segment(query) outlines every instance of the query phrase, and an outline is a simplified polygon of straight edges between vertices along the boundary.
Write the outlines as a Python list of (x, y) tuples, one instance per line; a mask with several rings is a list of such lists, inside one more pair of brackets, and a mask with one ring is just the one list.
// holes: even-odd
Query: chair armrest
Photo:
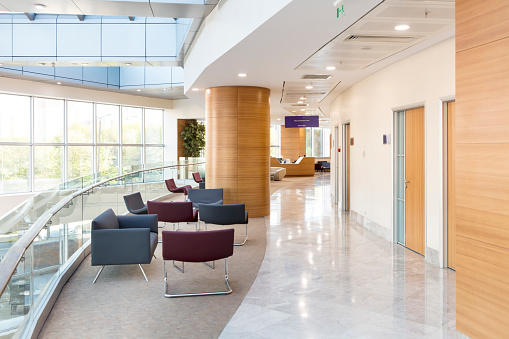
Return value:
[(132, 229), (113, 229), (93, 230), (92, 235), (91, 248), (92, 266), (101, 265), (141, 264), (147, 264), (151, 262), (150, 236), (150, 232), (149, 228), (134, 228)]
[(119, 224), (119, 229), (143, 228), (149, 228), (151, 233), (152, 232), (158, 233), (158, 219), (156, 214), (149, 215), (121, 215), (117, 216)]

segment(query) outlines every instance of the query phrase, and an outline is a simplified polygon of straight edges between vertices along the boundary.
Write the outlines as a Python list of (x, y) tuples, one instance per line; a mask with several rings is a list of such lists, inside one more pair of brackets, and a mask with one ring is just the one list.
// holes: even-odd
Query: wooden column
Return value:
[(509, 2), (505, 0), (464, 0), (456, 2), (456, 77), (455, 190), (457, 297), (457, 330), (473, 338), (507, 338), (509, 331), (509, 145), (509, 56)]
[(283, 126), (281, 126), (281, 155), (283, 159), (289, 159), (293, 161), (297, 160), (299, 156), (302, 156), (306, 154), (306, 128), (286, 128)]
[(258, 217), (270, 215), (269, 163), (270, 151), (270, 107), (269, 102), (270, 90), (265, 88), (244, 86), (226, 86), (222, 87), (207, 88), (206, 94), (206, 188), (224, 188), (224, 204), (245, 203), (250, 217)]

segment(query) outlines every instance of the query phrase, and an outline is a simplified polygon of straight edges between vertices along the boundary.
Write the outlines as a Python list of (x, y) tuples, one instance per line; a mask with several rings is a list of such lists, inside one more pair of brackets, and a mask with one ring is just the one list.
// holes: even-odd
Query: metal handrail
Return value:
[(164, 166), (130, 172), (125, 174), (110, 178), (89, 186), (69, 195), (56, 204), (38, 218), (35, 222), (9, 249), (0, 263), (0, 295), (2, 295), (24, 254), (26, 250), (34, 241), (42, 229), (46, 226), (53, 216), (59, 212), (63, 208), (71, 201), (75, 198), (108, 182), (120, 179), (121, 178), (138, 173), (176, 167), (184, 167), (203, 164), (206, 162), (196, 162), (198, 163), (181, 164)]

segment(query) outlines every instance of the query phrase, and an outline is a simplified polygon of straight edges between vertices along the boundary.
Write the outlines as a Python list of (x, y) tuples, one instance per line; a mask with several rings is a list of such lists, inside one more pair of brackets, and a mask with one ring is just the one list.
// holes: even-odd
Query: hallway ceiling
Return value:
[[(204, 88), (225, 85), (251, 85), (271, 88), (271, 117), (274, 124), (283, 123), (283, 116), (291, 114), (300, 115), (305, 113), (329, 115), (329, 106), (335, 97), (360, 80), (389, 65), (441, 41), (454, 36), (455, 4), (450, 0), (431, 1), (419, 0), (346, 0), (344, 17), (337, 19), (332, 0), (311, 1), (294, 0), (244, 40), (208, 67), (191, 87)], [(304, 75), (331, 75), (327, 80), (303, 80)], [(203, 103), (203, 92), (188, 93), (186, 95)], [(409, 29), (402, 31), (395, 30), (395, 25), (408, 25)], [(249, 75), (241, 80), (236, 75), (241, 72)], [(332, 71), (326, 67), (336, 67)]]

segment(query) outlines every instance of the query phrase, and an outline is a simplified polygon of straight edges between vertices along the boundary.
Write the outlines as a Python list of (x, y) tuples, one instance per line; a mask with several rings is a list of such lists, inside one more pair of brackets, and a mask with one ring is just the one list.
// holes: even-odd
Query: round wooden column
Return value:
[(270, 105), (269, 101), (270, 90), (266, 88), (243, 86), (226, 86), (222, 87), (207, 88), (206, 94), (206, 188), (224, 188), (224, 204), (245, 203), (250, 217), (258, 217), (270, 215), (269, 161), (270, 151)]

